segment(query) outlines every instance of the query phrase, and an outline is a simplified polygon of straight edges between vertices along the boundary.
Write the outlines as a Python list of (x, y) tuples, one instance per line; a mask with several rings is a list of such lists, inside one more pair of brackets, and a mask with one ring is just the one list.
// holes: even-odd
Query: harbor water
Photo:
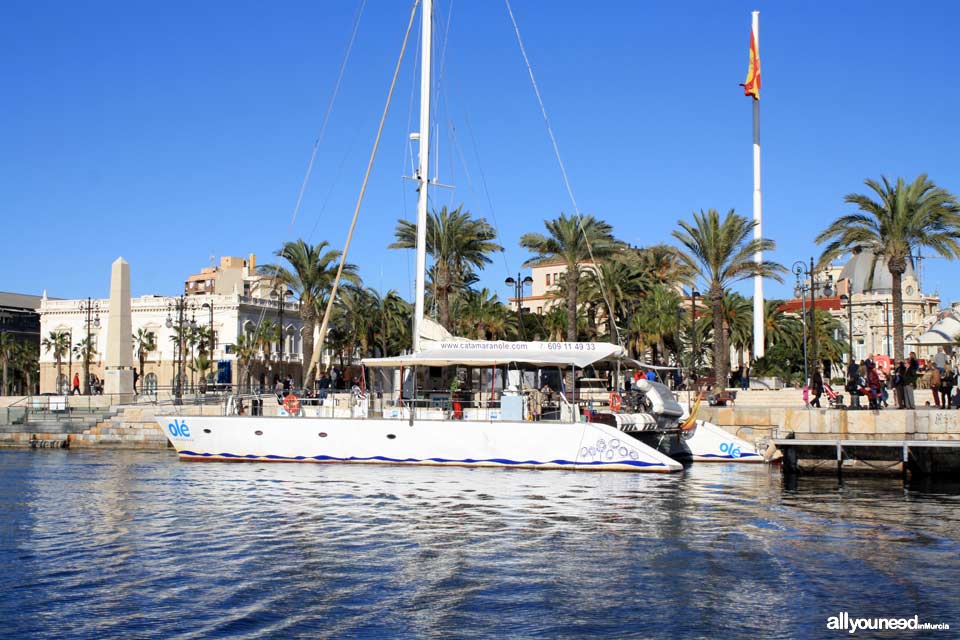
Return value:
[(951, 625), (951, 631), (891, 632), (891, 637), (951, 637), (960, 626), (960, 487), (947, 484), (905, 486), (896, 478), (803, 477), (795, 488), (785, 488), (777, 468), (702, 463), (673, 475), (355, 465), (181, 463), (168, 452), (0, 450), (0, 636), (16, 638), (382, 638), (809, 638), (850, 636), (827, 628), (828, 618), (847, 611), (851, 617), (912, 617)]

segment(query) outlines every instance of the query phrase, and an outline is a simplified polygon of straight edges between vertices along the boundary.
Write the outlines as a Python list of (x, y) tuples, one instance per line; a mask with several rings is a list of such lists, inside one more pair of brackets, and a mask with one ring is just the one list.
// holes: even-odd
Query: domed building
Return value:
[[(858, 360), (874, 355), (893, 355), (892, 279), (885, 257), (875, 255), (871, 250), (855, 247), (845, 265), (828, 267), (828, 272), (837, 284), (837, 306), (828, 309), (831, 314), (843, 322), (844, 328), (849, 326), (852, 311), (854, 356)], [(901, 288), (903, 304), (903, 320), (906, 352), (917, 349), (910, 344), (909, 337), (929, 316), (937, 314), (940, 310), (941, 301), (937, 294), (926, 294), (920, 291), (920, 283), (911, 261), (908, 261), (906, 270), (901, 279)], [(918, 351), (918, 356), (922, 358), (930, 354)]]

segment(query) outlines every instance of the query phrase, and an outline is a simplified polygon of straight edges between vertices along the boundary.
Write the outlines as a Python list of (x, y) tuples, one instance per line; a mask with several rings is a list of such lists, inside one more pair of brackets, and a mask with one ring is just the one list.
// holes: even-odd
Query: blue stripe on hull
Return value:
[(744, 458), (753, 457), (761, 457), (760, 454), (752, 453), (742, 453), (739, 457), (734, 457), (729, 455), (707, 454), (692, 454), (696, 457), (703, 458), (713, 458), (727, 460), (736, 460)]
[(180, 457), (221, 458), (236, 460), (263, 461), (298, 461), (315, 460), (321, 462), (368, 462), (373, 461), (395, 463), (431, 463), (474, 464), (489, 463), (503, 465), (548, 465), (589, 466), (624, 465), (638, 467), (667, 467), (661, 463), (653, 463), (629, 460), (610, 462), (597, 461), (583, 462), (578, 462), (563, 460), (554, 460), (545, 462), (533, 460), (523, 461), (516, 461), (505, 459), (485, 459), (481, 460), (471, 459), (454, 460), (438, 458), (418, 459), (411, 458), (403, 459), (396, 459), (380, 456), (376, 456), (364, 458), (358, 457), (340, 458), (322, 455), (310, 457), (306, 456), (289, 457), (274, 455), (257, 456), (252, 454), (240, 455), (229, 453), (222, 453), (216, 454), (195, 452), (184, 450), (179, 452)]

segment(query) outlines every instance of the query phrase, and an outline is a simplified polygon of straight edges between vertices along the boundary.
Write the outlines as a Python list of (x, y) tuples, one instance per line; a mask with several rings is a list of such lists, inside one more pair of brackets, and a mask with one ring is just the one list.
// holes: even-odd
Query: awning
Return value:
[(539, 365), (568, 366), (584, 367), (604, 359), (625, 357), (625, 351), (618, 345), (609, 343), (583, 342), (524, 342), (454, 340), (432, 343), (419, 352), (407, 355), (385, 358), (369, 358), (362, 360), (363, 364), (373, 367), (426, 366), (450, 366), (454, 365), (477, 366), (490, 366), (514, 362)]
[(960, 321), (952, 312), (943, 315), (933, 326), (918, 337), (914, 339), (905, 340), (908, 344), (923, 346), (928, 346), (949, 345), (954, 344), (958, 336), (960, 336)]

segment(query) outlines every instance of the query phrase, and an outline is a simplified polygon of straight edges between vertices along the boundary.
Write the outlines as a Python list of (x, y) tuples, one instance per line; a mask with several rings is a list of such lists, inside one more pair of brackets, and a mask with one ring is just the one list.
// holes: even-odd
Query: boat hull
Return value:
[(757, 451), (754, 445), (725, 431), (717, 426), (705, 421), (697, 420), (693, 434), (682, 439), (680, 444), (681, 452), (675, 456), (698, 462), (723, 462), (756, 463), (764, 462), (763, 456)]
[(683, 466), (664, 454), (607, 425), (587, 423), (489, 421), (485, 422), (421, 420), (284, 417), (198, 417), (158, 416), (157, 420), (182, 460), (439, 465), (640, 472), (677, 472)]

